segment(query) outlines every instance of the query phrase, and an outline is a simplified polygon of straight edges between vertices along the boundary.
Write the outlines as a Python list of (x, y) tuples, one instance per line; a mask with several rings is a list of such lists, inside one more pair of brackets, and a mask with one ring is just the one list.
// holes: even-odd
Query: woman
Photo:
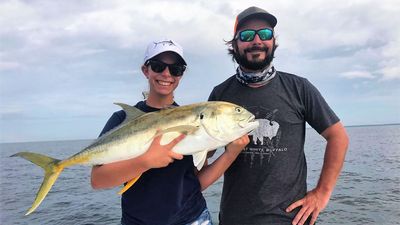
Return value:
[[(142, 155), (132, 159), (93, 167), (91, 181), (94, 189), (116, 187), (141, 175), (140, 179), (122, 195), (121, 203), (122, 213), (121, 223), (126, 225), (137, 224), (173, 225), (184, 224), (212, 224), (205, 200), (201, 192), (221, 176), (249, 141), (247, 135), (235, 141), (228, 145), (225, 152), (211, 165), (205, 165), (200, 172), (196, 171), (193, 163), (192, 156), (183, 156), (170, 150), (185, 137), (181, 135), (165, 146), (160, 144), (161, 135), (154, 139), (147, 152)], [(173, 92), (177, 87), (186, 67), (182, 49), (177, 43), (171, 40), (164, 39), (159, 41), (151, 42), (148, 46), (145, 54), (144, 63), (141, 68), (143, 73), (148, 80), (150, 89), (147, 99), (138, 103), (134, 106), (145, 112), (153, 112), (171, 105), (179, 106), (174, 100)], [(122, 110), (114, 113), (108, 121), (100, 135), (119, 125), (125, 119), (126, 113)]]

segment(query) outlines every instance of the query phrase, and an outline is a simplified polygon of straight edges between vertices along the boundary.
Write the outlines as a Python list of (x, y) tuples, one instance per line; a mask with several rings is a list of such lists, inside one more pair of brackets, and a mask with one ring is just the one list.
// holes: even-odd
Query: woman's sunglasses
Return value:
[(245, 42), (250, 42), (254, 40), (256, 34), (258, 34), (259, 37), (262, 41), (271, 40), (273, 36), (273, 30), (268, 28), (265, 28), (257, 30), (249, 29), (248, 29), (241, 31), (238, 34), (238, 38), (239, 36), (240, 41)]
[(154, 72), (159, 73), (163, 72), (167, 66), (169, 70), (169, 71), (171, 75), (177, 77), (182, 76), (186, 68), (186, 66), (185, 65), (175, 64), (168, 64), (160, 61), (154, 60), (148, 60), (146, 64), (144, 65), (150, 65), (151, 68)]

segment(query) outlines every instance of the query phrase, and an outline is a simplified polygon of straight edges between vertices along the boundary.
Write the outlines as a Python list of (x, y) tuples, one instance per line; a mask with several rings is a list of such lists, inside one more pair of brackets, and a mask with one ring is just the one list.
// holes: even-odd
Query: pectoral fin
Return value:
[(188, 125), (180, 125), (182, 126), (177, 126), (168, 128), (160, 131), (156, 134), (156, 136), (166, 134), (164, 133), (172, 132), (176, 132), (181, 133), (186, 135), (191, 134), (195, 132), (199, 129), (199, 127)]
[(118, 193), (120, 195), (121, 195), (126, 191), (135, 183), (136, 183), (136, 181), (142, 176), (140, 175), (136, 177), (127, 183)]
[(198, 152), (194, 154), (193, 155), (193, 161), (194, 165), (197, 169), (198, 170), (200, 171), (204, 164), (207, 157), (207, 152), (209, 151), (205, 150), (203, 151)]

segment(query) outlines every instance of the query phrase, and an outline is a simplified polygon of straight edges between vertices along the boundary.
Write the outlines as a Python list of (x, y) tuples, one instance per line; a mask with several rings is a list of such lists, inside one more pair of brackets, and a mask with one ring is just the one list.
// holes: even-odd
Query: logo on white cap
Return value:
[(183, 50), (181, 46), (177, 43), (170, 39), (163, 39), (159, 41), (154, 41), (150, 43), (149, 44), (146, 50), (145, 56), (144, 58), (144, 62), (164, 52), (170, 51), (175, 53), (179, 55), (182, 60), (185, 64), (186, 66), (186, 63), (183, 57)]

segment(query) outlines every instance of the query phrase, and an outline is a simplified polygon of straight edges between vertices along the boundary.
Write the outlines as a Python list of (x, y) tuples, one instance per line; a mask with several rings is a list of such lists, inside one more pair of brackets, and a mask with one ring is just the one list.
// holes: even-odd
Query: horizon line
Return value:
[[(26, 141), (8, 142), (0, 142), (0, 144), (11, 144), (24, 143), (28, 143), (47, 142), (52, 142), (71, 141), (85, 141), (94, 140), (98, 138), (90, 139), (92, 138), (83, 138), (81, 139), (70, 139), (52, 140), (44, 140), (30, 141)], [(359, 127), (378, 126), (387, 126), (400, 125), (400, 123), (385, 123), (383, 124), (373, 124), (355, 125), (347, 125), (343, 127)], [(307, 123), (306, 128), (307, 129), (312, 129), (314, 128), (310, 127)]]

